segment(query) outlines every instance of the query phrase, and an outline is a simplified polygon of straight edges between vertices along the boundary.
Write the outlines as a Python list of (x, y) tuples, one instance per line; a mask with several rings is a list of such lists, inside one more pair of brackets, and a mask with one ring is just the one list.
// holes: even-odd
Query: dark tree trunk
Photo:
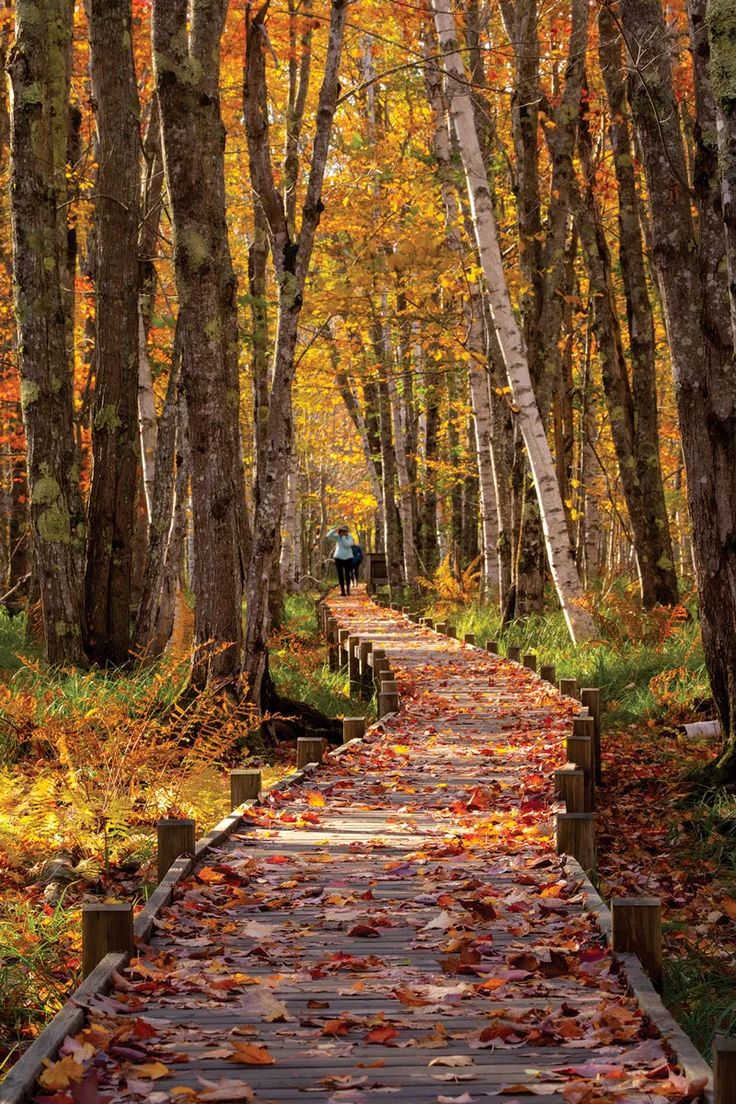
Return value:
[[(630, 444), (640, 500), (637, 514), (644, 514), (640, 525), (635, 523), (624, 482), (640, 572), (643, 603), (646, 609), (656, 604), (673, 605), (678, 601), (678, 591), (665, 498), (659, 449), (658, 409), (656, 379), (656, 348), (653, 317), (647, 284), (641, 229), (640, 207), (635, 177), (619, 36), (610, 9), (602, 6), (599, 12), (599, 53), (608, 99), (611, 122), (609, 131), (618, 188), (619, 218), (619, 256), (626, 300), (631, 362), (631, 387), (623, 389), (628, 395), (625, 415), (631, 427)], [(606, 241), (598, 219), (596, 230), (602, 243)], [(631, 463), (620, 455), (618, 461), (631, 467)]]
[(16, 39), (7, 64), (14, 94), (11, 122), (11, 206), (13, 233), (15, 295), (23, 412), (27, 441), (31, 518), (43, 618), (46, 656), (50, 663), (79, 663), (83, 660), (81, 559), (84, 526), (74, 434), (72, 373), (67, 347), (67, 306), (64, 293), (68, 264), (66, 163), (69, 84), (68, 61), (72, 30), (73, 5), (70, 0), (50, 0), (42, 6), (21, 5), (16, 13)]
[(86, 645), (89, 656), (98, 663), (120, 665), (128, 661), (130, 645), (132, 564), (139, 447), (137, 407), (139, 338), (138, 327), (138, 206), (140, 199), (140, 138), (137, 87), (132, 51), (131, 0), (90, 0), (90, 67), (98, 140), (98, 172), (95, 223), (97, 256), (96, 273), (95, 391), (92, 412), (93, 471), (88, 510), (88, 533), (85, 587)]
[(629, 92), (647, 179), (653, 235), (653, 257), (659, 276), (672, 359), (687, 476), (702, 632), (707, 668), (726, 739), (720, 770), (722, 777), (736, 777), (736, 379), (731, 361), (725, 364), (721, 344), (708, 322), (707, 290), (710, 281), (709, 270), (703, 272), (694, 234), (683, 144), (679, 127), (662, 11), (658, 1), (621, 0), (621, 17), (630, 55), (637, 60), (637, 69), (630, 74)]
[(236, 680), (239, 674), (242, 633), (241, 606), (243, 589), (240, 545), (244, 504), (244, 486), (240, 451), (238, 345), (235, 278), (230, 254), (225, 207), (224, 168), (225, 135), (219, 100), (220, 44), (227, 4), (225, 0), (193, 0), (153, 0), (153, 33), (156, 82), (161, 113), (165, 168), (174, 224), (177, 285), (187, 354), (182, 365), (189, 424), (194, 535), (195, 657), (192, 678), (197, 687), (213, 680)]
[(707, 7), (707, 23), (711, 59), (711, 81), (716, 107), (722, 213), (724, 226), (728, 269), (729, 299), (733, 343), (736, 347), (736, 54), (736, 11), (732, 0), (709, 0)]

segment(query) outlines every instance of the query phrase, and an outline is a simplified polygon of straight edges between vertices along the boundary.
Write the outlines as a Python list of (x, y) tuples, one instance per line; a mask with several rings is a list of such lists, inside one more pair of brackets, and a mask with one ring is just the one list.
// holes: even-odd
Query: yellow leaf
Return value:
[(131, 1067), (131, 1071), (138, 1077), (146, 1079), (155, 1080), (168, 1076), (170, 1071), (167, 1066), (158, 1061), (154, 1061)]
[(39, 1083), (45, 1089), (53, 1091), (67, 1089), (72, 1082), (77, 1083), (81, 1082), (84, 1074), (84, 1067), (68, 1055), (61, 1060), (53, 1063), (48, 1059), (44, 1059), (47, 1069), (39, 1076)]
[(310, 807), (324, 807), (326, 803), (324, 798), (319, 792), (309, 792), (307, 795), (307, 802)]

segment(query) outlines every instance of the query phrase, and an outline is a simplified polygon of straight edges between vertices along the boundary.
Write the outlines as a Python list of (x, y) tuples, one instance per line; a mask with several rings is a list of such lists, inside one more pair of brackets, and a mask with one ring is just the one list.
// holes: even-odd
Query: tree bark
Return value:
[(220, 43), (227, 5), (225, 0), (153, 0), (153, 36), (156, 84), (161, 115), (165, 169), (174, 225), (176, 277), (186, 354), (183, 363), (183, 381), (189, 423), (194, 541), (195, 653), (191, 680), (196, 687), (211, 681), (236, 680), (240, 671), (242, 582), (241, 545), (244, 491), (239, 432), (239, 388), (236, 284), (229, 247), (225, 203), (224, 170), (225, 135), (219, 101)]
[(534, 394), (522, 337), (514, 313), (505, 279), (487, 175), (476, 132), (471, 101), (466, 91), (466, 81), (449, 0), (432, 0), (436, 26), (448, 82), (448, 97), (451, 113), (462, 155), (478, 248), (486, 279), (488, 300), (535, 483), (549, 562), (559, 599), (573, 640), (585, 640), (594, 634), (593, 619), (581, 604), (583, 594), (571, 551), (565, 518), (551, 454)]
[(96, 275), (95, 314), (95, 387), (92, 411), (92, 441), (93, 469), (88, 511), (88, 532), (85, 585), (86, 645), (89, 656), (98, 663), (122, 666), (129, 658), (131, 621), (131, 591), (138, 434), (137, 402), (139, 355), (138, 310), (138, 206), (140, 199), (138, 90), (132, 51), (132, 0), (90, 0), (90, 69), (98, 139), (99, 164), (95, 207)]
[[(637, 514), (644, 514), (640, 524), (635, 522), (627, 497), (641, 579), (643, 605), (647, 608), (657, 604), (674, 605), (679, 598), (664, 491), (660, 456), (656, 375), (656, 346), (652, 310), (647, 285), (641, 229), (640, 206), (636, 185), (619, 37), (610, 9), (602, 5), (599, 11), (599, 52), (610, 112), (609, 133), (618, 188), (619, 255), (625, 295), (632, 369), (626, 416), (631, 428), (630, 439), (640, 502)], [(596, 215), (597, 233), (605, 243), (600, 220)]]
[(720, 341), (707, 324), (706, 290), (709, 276), (702, 272), (694, 232), (684, 153), (666, 44), (666, 30), (659, 0), (621, 0), (620, 13), (631, 65), (629, 93), (646, 175), (653, 236), (653, 259), (658, 271), (671, 353), (687, 476), (704, 650), (713, 693), (727, 740), (719, 768), (724, 776), (736, 775), (736, 523), (736, 381), (732, 366), (724, 366)]
[(716, 108), (717, 137), (722, 215), (725, 235), (726, 255), (728, 270), (728, 290), (733, 344), (736, 348), (736, 61), (733, 48), (736, 43), (736, 14), (731, 0), (708, 0), (706, 14), (711, 63), (710, 68), (711, 82)]
[(275, 187), (269, 140), (269, 128), (265, 60), (265, 20), (269, 5), (267, 0), (246, 26), (246, 61), (244, 95), (244, 109), (252, 187), (265, 214), (279, 290), (279, 306), (268, 417), (268, 446), (261, 498), (254, 525), (253, 542), (247, 581), (247, 621), (242, 678), (247, 697), (259, 707), (264, 707), (272, 686), (268, 673), (269, 581), (275, 565), (275, 550), (282, 517), (292, 442), (291, 401), (298, 323), (317, 229), (323, 208), (322, 189), (339, 89), (338, 76), (347, 10), (347, 0), (332, 0), (323, 80), (319, 96), (312, 156), (298, 237), (292, 237), (282, 194)]
[(28, 473), (35, 561), (38, 571), (47, 659), (51, 664), (82, 663), (84, 656), (82, 642), (82, 557), (84, 526), (74, 434), (72, 370), (67, 348), (67, 304), (63, 290), (67, 280), (66, 171), (69, 76), (68, 58), (72, 31), (73, 5), (70, 0), (50, 0), (42, 6), (20, 5), (16, 12), (16, 37), (7, 63), (13, 91), (11, 123), (11, 201), (15, 294), (23, 414), (28, 450)]

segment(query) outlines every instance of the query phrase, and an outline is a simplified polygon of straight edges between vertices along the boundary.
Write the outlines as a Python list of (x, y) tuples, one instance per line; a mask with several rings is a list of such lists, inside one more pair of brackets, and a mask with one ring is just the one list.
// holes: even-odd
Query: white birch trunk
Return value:
[(281, 539), (280, 571), (282, 588), (288, 593), (294, 592), (298, 581), (299, 561), (299, 541), (300, 531), (298, 511), (298, 466), (293, 450), (289, 473), (287, 479), (286, 495), (282, 520)]
[(142, 313), (139, 307), (139, 369), (138, 392), (138, 413), (144, 488), (147, 511), (147, 520), (150, 525), (152, 516), (155, 475), (155, 458), (158, 430), (153, 383), (147, 346), (146, 330)]
[[(405, 432), (401, 414), (401, 404), (397, 386), (394, 363), (387, 363), (386, 368), (390, 405), (398, 488), (398, 507), (402, 528), (402, 546), (406, 583), (408, 587), (415, 588), (417, 579), (417, 568), (416, 545), (411, 500), (411, 486), (405, 442)], [(388, 356), (392, 348), (390, 329), (386, 323), (384, 327), (384, 350)], [(384, 292), (382, 305), (385, 313), (389, 309)]]
[(455, 26), (449, 0), (432, 0), (436, 29), (443, 56), (451, 118), (457, 135), (465, 173), (474, 229), (485, 278), (490, 311), (502, 353), (519, 425), (524, 441), (538, 499), (549, 563), (559, 600), (573, 641), (583, 641), (595, 635), (595, 624), (589, 612), (582, 608), (583, 591), (572, 555), (564, 510), (551, 453), (532, 386), (526, 354), (505, 279), (487, 174), (480, 147), (462, 57), (459, 52)]

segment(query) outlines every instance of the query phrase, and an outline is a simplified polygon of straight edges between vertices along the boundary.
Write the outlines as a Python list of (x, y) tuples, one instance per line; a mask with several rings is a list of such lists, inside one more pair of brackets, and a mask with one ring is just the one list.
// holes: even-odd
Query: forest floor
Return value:
[[(204, 700), (192, 713), (171, 711), (187, 665), (172, 659), (156, 669), (129, 676), (93, 674), (60, 675), (46, 672), (25, 640), (23, 624), (0, 618), (0, 1075), (57, 1009), (78, 978), (78, 903), (84, 894), (100, 892), (144, 900), (151, 887), (155, 820), (167, 814), (194, 816), (205, 831), (227, 811), (227, 769), (247, 755), (247, 725)], [(599, 800), (600, 879), (603, 896), (639, 893), (663, 897), (667, 954), (666, 1001), (698, 1046), (706, 1053), (715, 1029), (729, 1033), (736, 1025), (736, 798), (731, 793), (693, 794), (686, 772), (714, 754), (714, 745), (677, 736), (675, 724), (705, 716), (707, 688), (696, 623), (682, 611), (645, 617), (624, 595), (608, 599), (603, 616), (605, 640), (580, 650), (571, 648), (559, 616), (533, 619), (511, 626), (503, 640), (538, 652), (540, 663), (555, 662), (559, 676), (576, 676), (583, 685), (602, 686), (608, 706), (604, 722), (604, 784)], [(346, 676), (328, 672), (310, 597), (289, 599), (286, 624), (273, 643), (272, 666), (279, 690), (335, 716), (365, 712), (365, 704), (349, 701)], [(438, 594), (426, 612), (453, 620), (461, 633), (475, 631), (480, 644), (499, 635), (496, 614), (465, 596)], [(68, 877), (48, 887), (39, 881), (44, 859), (57, 854)], [(293, 747), (286, 746), (265, 777), (282, 776), (293, 764)], [(183, 753), (178, 738), (184, 731), (192, 736)]]
[[(131, 674), (91, 672), (60, 673), (47, 671), (26, 639), (24, 621), (0, 615), (0, 1076), (59, 1008), (80, 977), (79, 906), (82, 898), (102, 894), (142, 903), (155, 886), (155, 822), (163, 816), (194, 817), (201, 835), (229, 812), (228, 769), (252, 762), (262, 767), (266, 784), (295, 768), (295, 746), (282, 744), (272, 765), (249, 757), (250, 719), (223, 710), (223, 702), (207, 698), (181, 709), (175, 701), (186, 681), (188, 661), (169, 657), (157, 667)], [(332, 717), (366, 711), (349, 699), (347, 677), (327, 670), (323, 642), (318, 638), (313, 598), (288, 599), (286, 623), (273, 642), (270, 665), (280, 691), (306, 701)]]

